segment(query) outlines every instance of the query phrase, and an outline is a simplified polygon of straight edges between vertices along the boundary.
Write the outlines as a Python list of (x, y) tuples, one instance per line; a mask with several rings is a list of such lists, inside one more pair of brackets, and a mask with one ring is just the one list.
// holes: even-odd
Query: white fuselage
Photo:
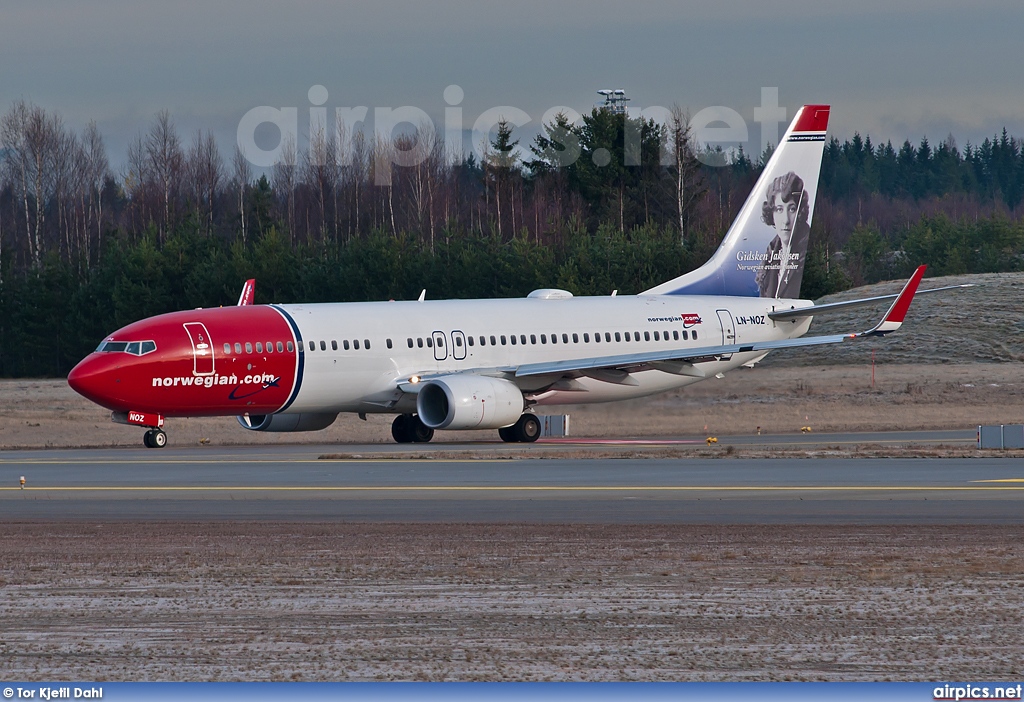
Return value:
[[(299, 393), (287, 412), (380, 412), (413, 411), (415, 398), (397, 387), (413, 376), (433, 376), (465, 372), (506, 377), (525, 364), (793, 338), (806, 334), (811, 318), (776, 323), (767, 316), (770, 311), (811, 306), (811, 301), (714, 296), (649, 295), (558, 299), (522, 298), (512, 299), (279, 305), (296, 323), (301, 337), (304, 368)], [(572, 390), (551, 389), (552, 377), (514, 378), (530, 403), (548, 405), (604, 402), (645, 396), (697, 382), (700, 378), (648, 369), (631, 374), (632, 384), (622, 384), (585, 376), (576, 378)], [(706, 378), (761, 359), (765, 351), (737, 354), (698, 364)]]

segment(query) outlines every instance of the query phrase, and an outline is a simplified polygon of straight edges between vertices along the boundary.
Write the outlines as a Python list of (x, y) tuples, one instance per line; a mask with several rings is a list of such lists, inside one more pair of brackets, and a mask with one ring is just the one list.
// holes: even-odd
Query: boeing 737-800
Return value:
[[(534, 441), (541, 434), (536, 407), (637, 398), (688, 385), (756, 362), (775, 349), (833, 343), (896, 331), (902, 322), (925, 269), (919, 268), (898, 296), (816, 306), (799, 295), (830, 107), (810, 104), (800, 109), (715, 255), (704, 266), (635, 296), (576, 297), (564, 290), (538, 290), (521, 299), (467, 300), (253, 305), (253, 281), (246, 282), (238, 306), (168, 313), (140, 321), (114, 332), (72, 370), (67, 380), (75, 391), (112, 411), (113, 420), (146, 428), (145, 445), (160, 448), (168, 441), (163, 429), (165, 417), (234, 415), (247, 430), (275, 432), (306, 431), (327, 428), (341, 412), (396, 414), (391, 433), (398, 442), (429, 441), (435, 430), (497, 429), (504, 441)], [(805, 338), (813, 314), (896, 298), (879, 324), (861, 333)]]

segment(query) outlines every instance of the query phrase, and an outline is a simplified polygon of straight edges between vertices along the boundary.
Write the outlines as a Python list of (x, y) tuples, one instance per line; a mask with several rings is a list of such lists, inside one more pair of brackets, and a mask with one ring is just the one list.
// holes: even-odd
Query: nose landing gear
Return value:
[(167, 435), (162, 429), (151, 429), (145, 433), (143, 443), (148, 448), (162, 448), (166, 446), (167, 442)]

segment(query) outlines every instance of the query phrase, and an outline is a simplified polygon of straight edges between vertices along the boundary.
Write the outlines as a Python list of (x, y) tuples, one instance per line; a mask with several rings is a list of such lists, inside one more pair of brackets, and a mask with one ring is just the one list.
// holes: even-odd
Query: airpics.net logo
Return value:
[[(328, 107), (329, 93), (324, 85), (314, 85), (308, 89), (308, 132), (304, 123), (300, 130), (300, 108), (296, 106), (275, 107), (264, 105), (251, 108), (241, 119), (236, 130), (236, 143), (242, 155), (256, 168), (295, 167), (298, 163), (300, 134), (308, 135), (309, 150), (301, 156), (316, 166), (335, 165), (344, 167), (353, 165), (357, 135), (371, 135), (375, 184), (390, 186), (393, 166), (413, 167), (421, 165), (439, 151), (457, 163), (466, 157), (465, 136), (470, 133), (470, 148), (479, 163), (487, 158), (491, 135), (502, 120), (513, 128), (540, 127), (559, 146), (551, 153), (561, 167), (572, 165), (583, 155), (576, 135), (556, 124), (561, 115), (569, 126), (581, 125), (584, 116), (572, 107), (557, 104), (538, 116), (512, 105), (495, 106), (482, 111), (469, 127), (462, 104), (466, 94), (460, 85), (448, 85), (443, 92), (443, 126), (436, 123), (427, 110), (411, 105), (396, 107), (342, 106)], [(729, 150), (750, 140), (748, 123), (736, 109), (719, 105), (702, 108), (691, 117), (680, 109), (661, 106), (622, 107), (630, 117), (654, 122), (670, 129), (689, 130), (695, 143), (702, 146), (694, 155), (708, 166), (726, 166), (715, 147)], [(782, 128), (787, 122), (787, 110), (779, 104), (779, 87), (761, 87), (761, 104), (753, 109), (754, 122), (760, 125), (760, 154), (779, 143)], [(626, 129), (623, 133), (625, 166), (640, 166), (642, 136), (639, 129)], [(609, 149), (597, 149), (592, 156), (597, 167), (611, 165)], [(663, 166), (675, 164), (675, 154), (664, 146), (659, 157)], [(413, 137), (406, 140), (395, 140), (398, 134)], [(441, 105), (431, 106), (437, 112)]]
[(963, 685), (954, 685), (946, 684), (933, 689), (933, 700), (960, 702), (970, 702), (980, 700), (1022, 700), (1023, 684), (1000, 686), (988, 686), (967, 684)]

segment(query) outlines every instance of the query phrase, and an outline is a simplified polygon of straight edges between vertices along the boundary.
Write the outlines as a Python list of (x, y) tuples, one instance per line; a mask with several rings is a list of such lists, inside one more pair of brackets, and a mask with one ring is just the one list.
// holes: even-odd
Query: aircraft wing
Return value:
[[(893, 294), (853, 300), (777, 311), (769, 313), (768, 317), (777, 321), (810, 317), (830, 312), (850, 309), (873, 305), (880, 302), (897, 298), (899, 294)], [(974, 287), (977, 284), (969, 283), (917, 291), (917, 295)]]
[(515, 377), (522, 377), (574, 373), (589, 375), (595, 371), (604, 373), (593, 378), (628, 384), (628, 372), (649, 368), (698, 377), (705, 375), (692, 364), (731, 354), (838, 343), (859, 338), (885, 335), (900, 328), (927, 266), (920, 266), (903, 288), (879, 323), (867, 331), (844, 334), (681, 349), (674, 349), (559, 361), (525, 364), (514, 369)]

